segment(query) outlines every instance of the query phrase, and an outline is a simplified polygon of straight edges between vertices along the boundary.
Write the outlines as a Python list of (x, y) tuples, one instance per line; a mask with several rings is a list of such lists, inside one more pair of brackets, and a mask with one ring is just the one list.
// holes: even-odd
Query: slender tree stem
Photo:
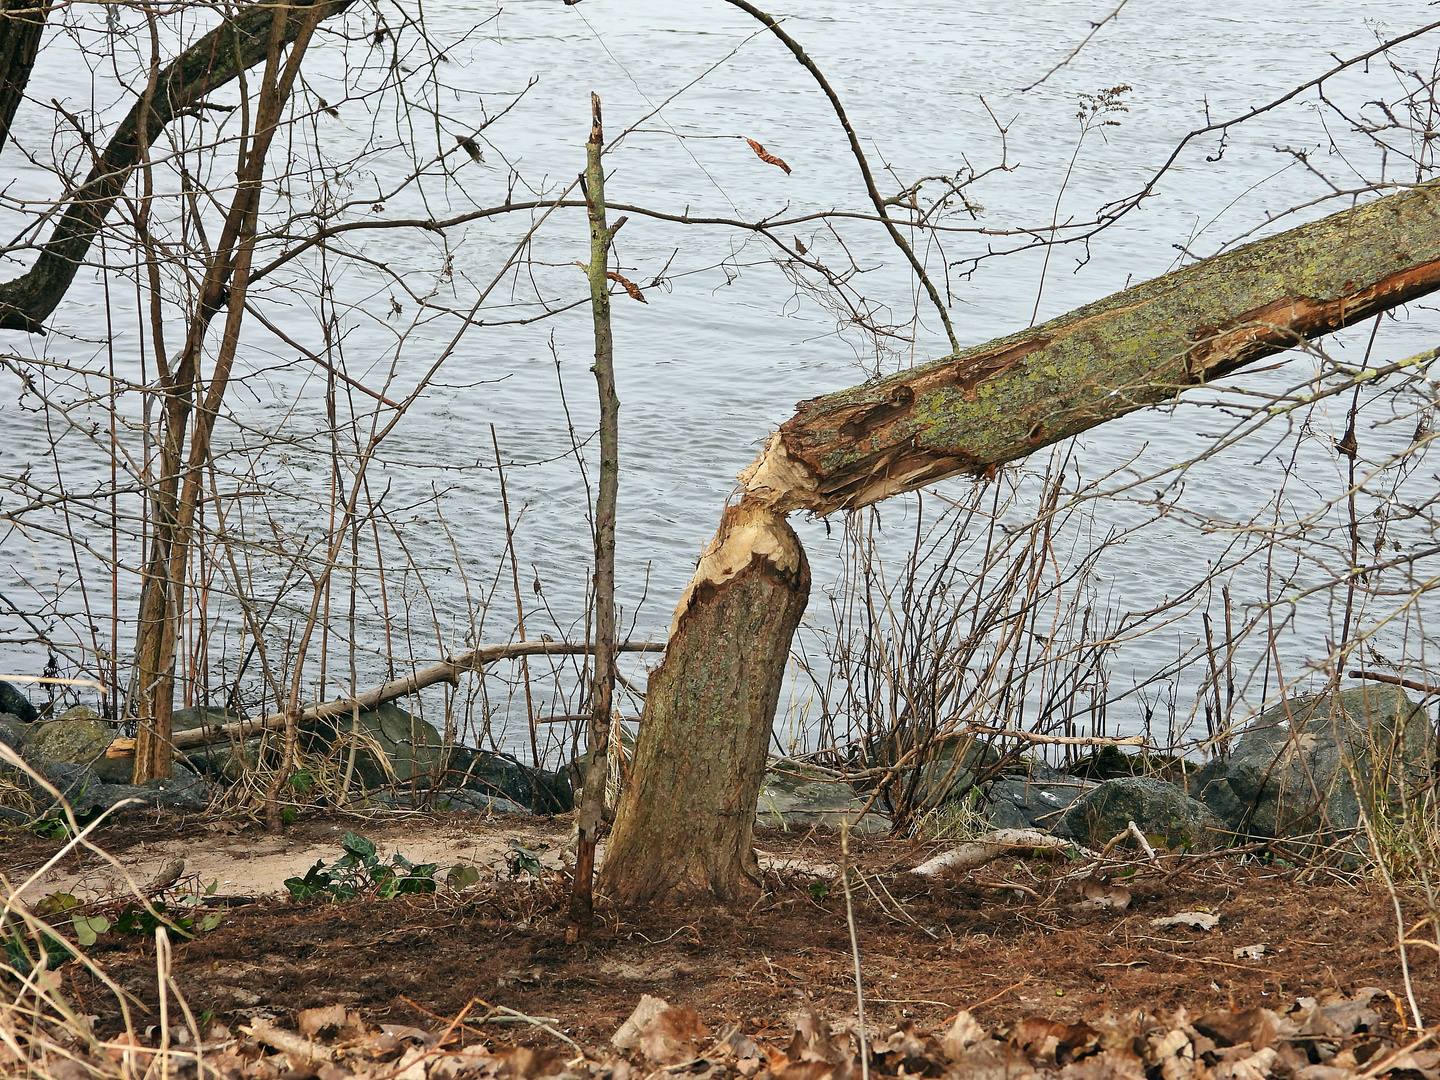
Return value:
[(578, 851), (570, 913), (573, 931), (593, 921), (593, 877), (607, 784), (615, 658), (614, 568), (616, 503), (618, 488), (618, 398), (615, 385), (607, 266), (610, 244), (625, 218), (619, 219), (613, 228), (607, 227), (604, 195), (602, 111), (600, 98), (592, 92), (592, 126), (587, 146), (585, 181), (592, 258), (586, 268), (590, 287), (595, 339), (595, 373), (600, 406), (600, 440), (601, 454), (595, 524), (595, 664), (590, 698), (591, 708), (588, 761), (581, 808), (578, 817)]

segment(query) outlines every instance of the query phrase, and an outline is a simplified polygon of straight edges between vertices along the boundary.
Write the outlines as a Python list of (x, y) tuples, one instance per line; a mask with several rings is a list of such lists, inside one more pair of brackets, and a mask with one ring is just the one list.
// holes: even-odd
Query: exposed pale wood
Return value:
[(1096, 853), (1080, 847), (1073, 842), (1036, 829), (1003, 829), (988, 833), (974, 841), (965, 843), (930, 859), (916, 867), (913, 872), (923, 877), (934, 877), (946, 873), (974, 869), (996, 859), (1019, 852), (1054, 851), (1077, 851), (1089, 857), (1097, 857)]

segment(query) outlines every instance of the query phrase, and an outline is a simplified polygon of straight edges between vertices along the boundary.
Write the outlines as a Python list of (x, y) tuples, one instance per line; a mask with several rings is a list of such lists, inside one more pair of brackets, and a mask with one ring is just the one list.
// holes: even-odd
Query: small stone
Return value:
[(891, 823), (889, 816), (872, 810), (856, 820), (869, 798), (858, 796), (850, 786), (801, 763), (780, 760), (767, 773), (758, 801), (756, 825), (787, 830), (817, 826), (838, 828), (843, 821), (849, 821), (851, 829), (858, 834), (880, 834), (890, 831)]

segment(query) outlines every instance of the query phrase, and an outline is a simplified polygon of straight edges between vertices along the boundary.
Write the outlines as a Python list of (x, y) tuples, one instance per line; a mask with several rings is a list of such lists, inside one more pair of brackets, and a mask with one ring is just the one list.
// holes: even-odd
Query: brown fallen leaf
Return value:
[(747, 138), (746, 141), (758, 157), (763, 161), (781, 168), (788, 176), (793, 171), (788, 164), (778, 157), (768, 152), (762, 144), (752, 139)]
[(346, 1021), (346, 1011), (343, 1005), (335, 1004), (333, 1005), (302, 1010), (297, 1017), (299, 1033), (306, 1038), (313, 1038), (331, 1029), (327, 1034), (333, 1034), (334, 1030), (343, 1026)]
[(694, 1009), (688, 1006), (677, 1006), (666, 1009), (653, 1019), (641, 1032), (639, 1047), (642, 1054), (651, 1061), (663, 1066), (679, 1065), (695, 1060), (699, 1053), (699, 1046), (709, 1035)]
[(1117, 884), (1109, 885), (1092, 880), (1086, 880), (1080, 888), (1084, 899), (1075, 905), (1076, 910), (1125, 910), (1131, 902), (1131, 893), (1125, 888)]

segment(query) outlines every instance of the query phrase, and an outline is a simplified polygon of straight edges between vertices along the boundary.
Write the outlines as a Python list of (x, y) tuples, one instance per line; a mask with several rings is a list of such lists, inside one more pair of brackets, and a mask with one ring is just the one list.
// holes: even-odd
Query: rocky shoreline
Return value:
[[(954, 737), (936, 745), (918, 775), (934, 813), (949, 814), (955, 839), (987, 830), (1039, 830), (1089, 849), (1117, 845), (1202, 853), (1254, 841), (1283, 841), (1298, 856), (1338, 847), (1347, 858), (1364, 859), (1370, 850), (1364, 822), (1393, 822), (1420, 788), (1435, 777), (1436, 734), (1427, 714), (1398, 687), (1374, 685), (1335, 693), (1291, 697), (1239, 729), (1227, 751), (1203, 764), (1171, 762), (1167, 778), (1145, 774), (1150, 760), (1109, 745), (1065, 771), (1032, 759), (996, 776), (983, 767), (994, 751), (977, 736)], [(435, 727), (390, 702), (339, 723), (310, 726), (302, 734), (306, 752), (335, 748), (341, 740), (354, 747), (352, 799), (345, 805), (357, 809), (435, 809), (485, 814), (556, 814), (573, 810), (580, 764), (554, 771), (530, 767), (504, 755), (445, 744)], [(0, 739), (57, 788), (82, 819), (129, 799), (138, 807), (202, 811), (262, 758), (262, 740), (257, 737), (197, 747), (176, 760), (171, 779), (132, 784), (133, 758), (115, 755), (116, 727), (82, 705), (49, 720), (14, 687), (0, 681)], [(773, 760), (757, 806), (757, 825), (788, 830), (846, 825), (874, 835), (893, 828), (885, 790), (859, 790), (839, 775), (804, 762)], [(0, 815), (23, 825), (55, 813), (54, 798), (16, 769), (9, 769)], [(175, 732), (233, 721), (221, 711), (190, 708), (174, 713)], [(302, 776), (286, 801), (301, 805), (307, 793)]]

